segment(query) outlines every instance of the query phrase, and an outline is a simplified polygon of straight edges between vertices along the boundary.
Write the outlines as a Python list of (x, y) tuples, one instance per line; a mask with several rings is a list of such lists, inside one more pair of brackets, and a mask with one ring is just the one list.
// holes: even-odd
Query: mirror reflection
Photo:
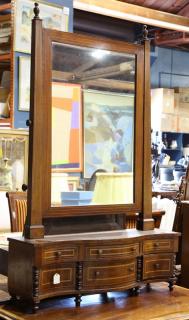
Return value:
[(52, 169), (51, 190), (51, 206), (127, 204), (133, 203), (134, 147), (135, 90), (135, 56), (130, 54), (64, 44), (53, 43), (52, 50), (52, 142), (51, 165)]

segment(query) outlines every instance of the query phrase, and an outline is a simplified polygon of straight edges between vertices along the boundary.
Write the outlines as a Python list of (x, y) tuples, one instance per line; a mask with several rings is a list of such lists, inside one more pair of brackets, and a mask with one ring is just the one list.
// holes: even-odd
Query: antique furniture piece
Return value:
[[(173, 230), (181, 233), (181, 237), (179, 239), (179, 248), (178, 252), (176, 256), (176, 264), (178, 265), (182, 265), (181, 267), (182, 279), (183, 287), (185, 279), (184, 274), (186, 274), (186, 263), (188, 259), (186, 252), (186, 249), (188, 245), (187, 230), (188, 221), (187, 218), (188, 205), (187, 203), (189, 200), (189, 165), (186, 170), (186, 175), (182, 177), (181, 183), (180, 184), (179, 191), (175, 200), (177, 204), (176, 209), (174, 222), (173, 226)], [(178, 283), (179, 285), (181, 276), (179, 274)], [(186, 221), (185, 224), (187, 225), (184, 225), (184, 221)], [(185, 213), (185, 218), (183, 217), (184, 215)]]
[[(10, 232), (0, 232), (0, 274), (2, 274), (6, 276), (8, 276), (8, 237), (9, 237), (13, 234)], [(14, 236), (21, 236), (21, 232), (16, 232), (15, 231)]]
[(6, 194), (8, 201), (10, 217), (11, 227), (11, 232), (21, 232), (24, 230), (24, 226), (27, 212), (27, 193), (25, 192), (7, 192)]
[[(174, 283), (174, 266), (179, 234), (174, 232), (164, 232), (154, 228), (154, 221), (152, 217), (150, 143), (150, 116), (149, 45), (146, 28), (144, 28), (144, 38), (141, 44), (132, 44), (75, 34), (70, 34), (42, 28), (42, 22), (39, 17), (39, 5), (35, 4), (32, 34), (32, 44), (31, 111), (28, 123), (30, 130), (28, 191), (27, 214), (23, 237), (9, 237), (8, 285), (10, 296), (27, 299), (33, 306), (34, 311), (38, 309), (40, 300), (49, 297), (75, 295), (76, 307), (80, 305), (82, 294), (105, 293), (109, 291), (132, 289), (136, 291), (142, 282), (149, 283), (153, 281), (168, 281), (171, 290)], [(100, 160), (109, 172), (127, 172), (133, 176), (133, 181), (130, 185), (133, 191), (133, 198), (123, 203), (90, 204), (70, 206), (64, 205), (64, 201), (58, 206), (51, 204), (51, 173), (55, 168), (68, 173), (73, 172), (82, 177)], [(138, 212), (137, 229), (125, 229), (125, 215)], [(80, 152), (82, 144), (82, 126), (85, 129), (85, 166)], [(74, 134), (78, 153), (73, 155), (73, 150), (69, 148)], [(127, 152), (122, 148), (122, 139), (129, 137)], [(77, 193), (83, 198), (86, 194), (84, 190)], [(92, 156), (91, 161), (86, 156)], [(56, 118), (56, 127), (53, 125)], [(100, 156), (98, 150), (100, 144)], [(69, 195), (75, 195), (75, 191)]]
[(3, 234), (0, 234), (0, 274), (2, 274), (6, 276), (8, 275), (8, 247), (7, 234), (6, 236), (3, 232)]
[[(128, 229), (136, 228), (137, 224), (138, 215), (137, 213), (129, 212), (125, 217), (125, 228)], [(162, 216), (166, 213), (165, 212), (164, 210), (153, 210), (152, 213), (152, 217), (154, 220), (154, 224), (155, 228), (159, 228), (160, 226)]]
[(159, 188), (159, 189), (152, 190), (152, 196), (156, 197), (159, 196), (162, 198), (167, 198), (171, 200), (174, 200), (176, 198), (178, 191), (172, 191), (166, 190), (166, 191)]
[(179, 254), (177, 260), (179, 259), (179, 261), (181, 264), (181, 273), (179, 277), (179, 282), (178, 284), (184, 287), (189, 288), (188, 268), (189, 268), (189, 256), (188, 252), (189, 242), (189, 234), (188, 230), (189, 226), (189, 203), (188, 201), (186, 202), (181, 202), (179, 206), (180, 216), (180, 221), (179, 221), (181, 236), (181, 240), (179, 246)]

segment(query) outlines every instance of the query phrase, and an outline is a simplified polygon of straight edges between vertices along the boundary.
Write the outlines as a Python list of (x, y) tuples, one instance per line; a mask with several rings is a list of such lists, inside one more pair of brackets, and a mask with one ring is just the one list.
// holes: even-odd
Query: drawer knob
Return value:
[(62, 252), (60, 251), (58, 251), (55, 253), (56, 257), (60, 258), (62, 254)]
[(99, 248), (98, 253), (100, 256), (103, 252), (103, 250), (101, 249), (100, 250)]
[(128, 271), (129, 269), (129, 272), (133, 272), (134, 271), (134, 267), (129, 267)]
[(136, 250), (135, 246), (134, 248), (133, 246), (131, 249), (132, 252), (135, 252)]
[(95, 274), (96, 278), (97, 277), (100, 275), (100, 271), (96, 271)]
[(157, 262), (154, 266), (156, 270), (160, 269), (160, 264), (158, 263)]
[(159, 243), (155, 242), (157, 243), (154, 243), (154, 247), (157, 247), (155, 248), (159, 247)]

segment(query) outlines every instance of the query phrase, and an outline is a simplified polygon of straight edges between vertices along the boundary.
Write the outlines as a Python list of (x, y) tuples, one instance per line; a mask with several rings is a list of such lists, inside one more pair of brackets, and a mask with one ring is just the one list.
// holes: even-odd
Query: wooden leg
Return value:
[(101, 293), (101, 298), (103, 303), (105, 303), (109, 301), (107, 292), (103, 292), (105, 293)]
[(11, 295), (10, 302), (13, 303), (17, 302), (17, 296), (13, 294), (9, 294)]
[(151, 285), (152, 284), (148, 283), (147, 282), (146, 287), (147, 292), (150, 292), (151, 290)]
[(135, 294), (135, 288), (132, 288), (128, 290), (129, 297), (130, 296), (134, 296)]
[(40, 272), (38, 268), (34, 267), (33, 268), (33, 304), (32, 309), (33, 313), (37, 313), (36, 312), (39, 308), (40, 299), (39, 298), (39, 278)]
[(81, 296), (81, 294), (77, 294), (79, 295), (76, 295), (75, 300), (76, 307), (80, 307), (81, 301), (82, 301)]
[(32, 313), (36, 313), (38, 311), (39, 307), (39, 301), (34, 301), (33, 304), (32, 309)]
[(138, 286), (133, 289), (134, 291), (134, 295), (137, 296), (138, 295), (140, 291), (140, 287)]
[(175, 281), (173, 280), (175, 279), (170, 279), (168, 283), (169, 290), (172, 291), (173, 291)]

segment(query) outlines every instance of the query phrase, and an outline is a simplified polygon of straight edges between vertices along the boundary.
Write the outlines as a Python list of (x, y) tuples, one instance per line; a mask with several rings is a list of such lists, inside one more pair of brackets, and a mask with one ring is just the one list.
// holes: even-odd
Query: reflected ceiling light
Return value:
[(188, 17), (185, 17), (172, 14), (135, 5), (128, 3), (123, 2), (116, 0), (109, 0), (105, 2), (100, 0), (74, 0), (74, 8), (85, 11), (91, 12), (125, 20), (132, 21), (138, 23), (150, 25), (160, 27), (167, 29), (176, 30), (185, 32), (189, 32), (189, 21)]
[(110, 54), (110, 51), (98, 49), (94, 50), (93, 50), (91, 54), (94, 58), (100, 59), (104, 57), (106, 55)]

